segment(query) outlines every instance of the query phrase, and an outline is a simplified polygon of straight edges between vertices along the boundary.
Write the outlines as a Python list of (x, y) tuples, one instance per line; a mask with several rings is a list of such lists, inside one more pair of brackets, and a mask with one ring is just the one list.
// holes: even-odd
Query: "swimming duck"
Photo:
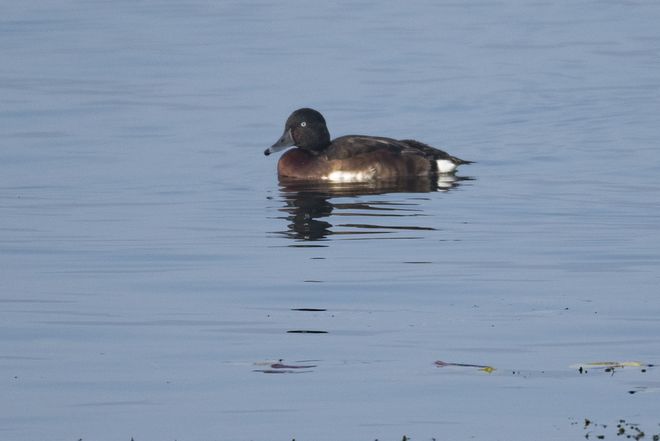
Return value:
[(372, 180), (453, 173), (459, 165), (472, 163), (473, 161), (463, 160), (421, 142), (413, 140), (399, 140), (383, 137), (356, 135), (344, 136), (331, 140), (324, 117), (316, 110), (309, 108), (302, 108), (293, 112), (286, 121), (283, 136), (263, 153), (267, 156), (291, 146), (297, 147), (286, 152), (278, 161), (278, 175), (283, 177), (340, 182), (363, 182)]

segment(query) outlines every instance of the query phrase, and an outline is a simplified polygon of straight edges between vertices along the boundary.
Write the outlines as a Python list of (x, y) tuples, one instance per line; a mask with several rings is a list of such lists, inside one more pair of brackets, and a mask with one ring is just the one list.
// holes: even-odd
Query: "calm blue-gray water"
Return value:
[[(3, 440), (296, 440), (301, 441), (475, 439), (480, 440), (583, 439), (585, 435), (615, 437), (620, 418), (650, 435), (660, 433), (660, 372), (660, 329), (660, 3), (652, 1), (309, 2), (28, 0), (1, 4), (0, 31), (0, 435)], [(290, 111), (310, 106), (324, 113), (332, 136), (361, 134), (418, 139), (477, 163), (461, 167), (455, 179), (404, 186), (304, 186), (277, 181), (277, 156), (264, 157), (263, 150), (277, 140)]]

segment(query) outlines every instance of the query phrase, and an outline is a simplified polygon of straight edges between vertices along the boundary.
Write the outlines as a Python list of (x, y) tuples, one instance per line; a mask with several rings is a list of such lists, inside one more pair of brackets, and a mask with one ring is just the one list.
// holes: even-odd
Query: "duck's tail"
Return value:
[(416, 152), (420, 152), (436, 162), (438, 172), (443, 173), (450, 173), (456, 170), (459, 165), (470, 164), (475, 162), (473, 161), (465, 160), (451, 155), (444, 151), (415, 140), (406, 139), (408, 140), (400, 140), (412, 150), (411, 153)]
[(476, 161), (467, 160), (463, 160), (463, 159), (457, 157), (451, 156), (451, 161), (453, 162), (457, 165), (472, 164), (476, 162)]

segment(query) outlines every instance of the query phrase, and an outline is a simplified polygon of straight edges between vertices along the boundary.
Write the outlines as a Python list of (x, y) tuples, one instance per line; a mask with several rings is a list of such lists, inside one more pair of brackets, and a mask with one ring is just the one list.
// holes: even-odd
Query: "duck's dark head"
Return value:
[(308, 108), (303, 108), (295, 111), (290, 115), (286, 122), (284, 132), (280, 139), (269, 148), (265, 150), (264, 154), (267, 155), (291, 146), (295, 146), (316, 153), (326, 148), (330, 143), (330, 137), (325, 120), (322, 115), (318, 111)]

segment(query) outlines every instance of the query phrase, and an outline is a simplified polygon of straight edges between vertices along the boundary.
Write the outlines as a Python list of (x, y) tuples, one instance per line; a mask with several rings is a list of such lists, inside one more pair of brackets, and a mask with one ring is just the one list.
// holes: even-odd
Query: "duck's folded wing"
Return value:
[(386, 153), (397, 155), (412, 155), (424, 157), (428, 160), (447, 160), (457, 165), (473, 163), (471, 161), (467, 161), (451, 155), (444, 151), (415, 140), (396, 140), (391, 138), (359, 135), (349, 135), (335, 139), (325, 151), (325, 155), (328, 160), (344, 160), (375, 152)]
[(464, 160), (454, 156), (440, 149), (428, 145), (419, 141), (407, 139), (407, 140), (398, 141), (406, 146), (402, 153), (415, 154), (421, 154), (435, 160), (448, 160), (458, 165), (463, 164), (469, 164), (474, 162), (472, 161)]
[(388, 151), (395, 154), (401, 154), (407, 148), (405, 144), (399, 141), (389, 138), (368, 136), (356, 135), (349, 135), (336, 138), (326, 150), (325, 154), (328, 160), (343, 160), (355, 157), (361, 155), (371, 153), (375, 151)]

